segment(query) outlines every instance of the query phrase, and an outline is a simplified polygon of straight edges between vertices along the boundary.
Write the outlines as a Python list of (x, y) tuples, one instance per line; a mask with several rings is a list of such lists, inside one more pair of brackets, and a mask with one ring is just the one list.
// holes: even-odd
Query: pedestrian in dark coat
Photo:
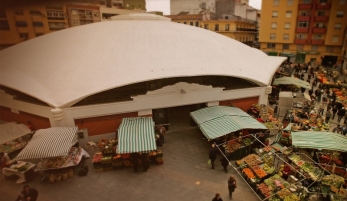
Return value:
[(38, 196), (38, 191), (36, 189), (32, 188), (31, 188), (27, 185), (25, 185), (21, 194), (22, 194), (25, 200), (36, 201)]
[(338, 123), (340, 123), (341, 119), (345, 116), (346, 112), (346, 110), (343, 106), (337, 113), (338, 117)]
[(308, 92), (309, 96), (311, 97), (313, 93), (313, 90), (311, 88)]
[(217, 157), (217, 147), (216, 149), (215, 144), (212, 144), (212, 146), (209, 152), (209, 158), (211, 161), (211, 168), (214, 169), (214, 163)]
[(237, 186), (235, 178), (231, 175), (230, 176), (230, 177), (228, 181), (228, 183), (229, 197), (232, 201), (232, 194), (235, 190), (236, 187), (237, 189)]
[(229, 161), (224, 157), (223, 156), (220, 160), (222, 166), (226, 174), (228, 172), (227, 168), (229, 164)]
[(216, 193), (215, 197), (211, 200), (214, 201), (223, 201), (222, 198), (221, 198), (219, 193)]
[(139, 164), (138, 160), (139, 158), (139, 154), (137, 153), (132, 153), (130, 154), (132, 165), (133, 163), (134, 172), (138, 172), (138, 168)]
[(325, 122), (328, 123), (329, 123), (329, 121), (331, 117), (332, 114), (331, 114), (330, 110), (327, 110), (325, 116)]

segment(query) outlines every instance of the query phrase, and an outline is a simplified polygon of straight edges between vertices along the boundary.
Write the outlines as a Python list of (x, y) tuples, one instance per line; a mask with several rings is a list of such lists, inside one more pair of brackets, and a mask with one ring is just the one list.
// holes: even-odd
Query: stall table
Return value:
[[(12, 165), (8, 168), (4, 168), (2, 169), (2, 173), (6, 176), (16, 175), (20, 178), (15, 182), (18, 183), (22, 183), (26, 182), (26, 176), (29, 172), (33, 172), (33, 170), (36, 165), (32, 163), (28, 162), (24, 162), (18, 161), (18, 164)], [(23, 171), (18, 170), (18, 169), (16, 168), (20, 166), (24, 166), (25, 170)], [(25, 165), (22, 164), (25, 163)]]

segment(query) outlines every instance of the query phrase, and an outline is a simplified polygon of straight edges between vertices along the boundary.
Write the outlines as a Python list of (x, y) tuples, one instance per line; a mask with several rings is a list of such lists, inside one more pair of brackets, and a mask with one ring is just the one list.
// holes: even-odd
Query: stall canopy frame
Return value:
[(219, 106), (213, 106), (205, 108), (190, 113), (191, 116), (198, 125), (202, 132), (209, 140), (214, 139), (233, 132), (244, 129), (262, 129), (267, 130), (267, 127), (253, 118), (251, 116), (240, 109), (235, 107)]
[(329, 150), (333, 150), (345, 152), (347, 151), (347, 138), (343, 135), (335, 133), (330, 132), (310, 131), (302, 131), (300, 132), (291, 132), (292, 141), (292, 145), (299, 148), (323, 149)]
[(77, 133), (78, 127), (51, 127), (53, 128), (43, 129), (37, 130), (32, 138), (28, 143), (26, 147), (17, 155), (16, 160), (42, 159), (56, 157), (67, 156), (71, 148), (77, 141)]
[(118, 140), (117, 153), (122, 154), (128, 153), (145, 152), (149, 152), (157, 149), (155, 139), (154, 122), (152, 117), (136, 117), (132, 118), (123, 118), (123, 119), (118, 131)]
[(0, 124), (0, 144), (4, 144), (5, 143), (13, 140), (23, 136), (31, 133), (31, 131), (26, 125), (22, 124), (18, 124), (15, 122), (10, 122), (8, 123)]

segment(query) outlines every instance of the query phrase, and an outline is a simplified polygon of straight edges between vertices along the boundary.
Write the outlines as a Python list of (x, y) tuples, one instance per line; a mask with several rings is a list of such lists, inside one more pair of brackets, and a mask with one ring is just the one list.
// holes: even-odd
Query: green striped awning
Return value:
[(223, 106), (213, 106), (204, 108), (197, 111), (191, 112), (191, 116), (199, 126), (203, 134), (209, 139), (214, 139), (233, 132), (244, 129), (267, 129), (265, 126), (240, 109), (239, 108)]
[(330, 132), (308, 131), (304, 131), (300, 132), (293, 132), (291, 133), (292, 141), (292, 145), (301, 148), (322, 149), (331, 150), (342, 151), (346, 152), (347, 150), (347, 138), (343, 135), (335, 133)]
[(310, 83), (307, 82), (299, 79), (298, 78), (290, 77), (280, 77), (282, 78), (278, 78), (274, 80), (273, 85), (281, 85), (279, 84), (288, 85), (295, 85), (303, 88), (310, 89), (311, 89)]
[(118, 140), (117, 153), (122, 154), (126, 153), (147, 152), (157, 149), (155, 139), (154, 122), (151, 117), (136, 117), (134, 118), (123, 118), (120, 126), (118, 132)]

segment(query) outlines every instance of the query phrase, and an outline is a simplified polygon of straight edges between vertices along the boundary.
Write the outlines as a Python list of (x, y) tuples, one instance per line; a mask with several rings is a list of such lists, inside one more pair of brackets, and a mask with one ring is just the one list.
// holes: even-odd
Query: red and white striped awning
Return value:
[(32, 138), (24, 149), (17, 155), (16, 159), (19, 160), (36, 159), (49, 158), (63, 156), (67, 156), (71, 147), (77, 142), (77, 133), (78, 127), (51, 127), (53, 128), (43, 129), (37, 130)]

